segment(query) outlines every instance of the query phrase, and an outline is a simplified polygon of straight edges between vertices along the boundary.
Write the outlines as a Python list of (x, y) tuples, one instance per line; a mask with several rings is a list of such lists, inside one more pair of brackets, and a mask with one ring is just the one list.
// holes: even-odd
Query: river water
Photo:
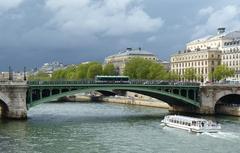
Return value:
[(0, 120), (0, 153), (63, 153), (152, 153), (240, 153), (240, 118), (224, 116), (210, 117), (203, 116), (203, 117), (222, 123), (222, 132), (215, 134), (196, 134), (181, 130), (169, 128), (162, 128), (159, 123), (168, 112), (164, 109), (136, 106), (100, 103), (47, 103), (31, 108), (28, 113), (29, 119), (24, 121)]

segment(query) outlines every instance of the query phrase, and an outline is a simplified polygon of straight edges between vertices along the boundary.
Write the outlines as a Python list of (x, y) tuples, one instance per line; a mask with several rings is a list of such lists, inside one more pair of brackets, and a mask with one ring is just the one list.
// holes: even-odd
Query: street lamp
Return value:
[(13, 74), (11, 66), (9, 66), (9, 81), (13, 81)]
[(24, 81), (26, 81), (27, 80), (26, 75), (26, 67), (24, 67)]

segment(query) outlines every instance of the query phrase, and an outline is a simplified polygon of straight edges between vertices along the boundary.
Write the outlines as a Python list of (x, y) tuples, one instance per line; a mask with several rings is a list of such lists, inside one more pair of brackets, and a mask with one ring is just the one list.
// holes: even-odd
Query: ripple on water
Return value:
[(223, 131), (217, 134), (203, 134), (199, 135), (187, 132), (187, 131), (160, 126), (160, 121), (168, 111), (156, 108), (122, 105), (87, 103), (83, 104), (75, 103), (49, 104), (51, 103), (37, 106), (29, 111), (29, 120), (22, 122), (9, 121), (7, 122), (0, 122), (0, 152), (24, 152), (30, 153), (47, 152), (49, 153), (70, 152), (94, 152), (103, 153), (107, 152), (116, 153), (122, 152), (127, 153), (154, 153), (158, 152), (169, 153), (190, 153), (194, 152), (201, 153), (214, 153), (239, 152), (239, 144), (240, 140), (239, 129), (240, 122), (234, 118), (226, 118), (221, 116), (216, 118), (223, 126)]

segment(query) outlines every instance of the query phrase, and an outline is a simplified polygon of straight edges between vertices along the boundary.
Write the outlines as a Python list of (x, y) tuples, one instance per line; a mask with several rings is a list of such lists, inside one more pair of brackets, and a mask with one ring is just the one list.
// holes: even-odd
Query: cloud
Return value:
[[(220, 27), (225, 27), (230, 31), (235, 30), (239, 30), (240, 28), (240, 6), (238, 5), (229, 5), (217, 10), (213, 10), (211, 14), (208, 15), (206, 20), (204, 24), (202, 24), (195, 26), (194, 35), (193, 33), (193, 38), (199, 37), (201, 36), (208, 35), (217, 31), (215, 30)], [(204, 9), (207, 10), (209, 9)]]
[(198, 13), (200, 16), (203, 16), (211, 14), (213, 11), (214, 10), (212, 6), (208, 6), (210, 7), (200, 9)]
[(153, 42), (157, 40), (157, 37), (156, 36), (152, 36), (147, 38), (147, 42)]
[(0, 13), (3, 12), (4, 12), (17, 7), (24, 1), (22, 0), (0, 0)]
[(52, 11), (54, 15), (53, 19), (48, 24), (55, 27), (63, 32), (71, 33), (78, 35), (92, 35), (104, 37), (107, 36), (124, 36), (133, 34), (138, 33), (145, 33), (157, 31), (163, 24), (163, 20), (160, 18), (152, 18), (145, 12), (141, 6), (141, 0), (123, 0), (119, 1), (113, 0), (94, 0), (96, 1), (88, 0), (46, 0), (46, 8)]

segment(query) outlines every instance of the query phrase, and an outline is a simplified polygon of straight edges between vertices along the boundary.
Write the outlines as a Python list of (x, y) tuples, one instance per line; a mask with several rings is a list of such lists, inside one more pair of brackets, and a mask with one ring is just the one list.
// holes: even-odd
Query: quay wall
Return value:
[(240, 116), (240, 105), (232, 105), (234, 106), (228, 105), (230, 106), (226, 105), (217, 105), (216, 108), (216, 113), (220, 114), (231, 115), (236, 116)]
[(91, 101), (91, 97), (90, 96), (82, 95), (72, 95), (74, 96), (70, 96), (59, 98), (58, 101), (64, 101), (67, 102), (65, 101), (70, 102), (87, 102)]
[(170, 107), (169, 105), (163, 102), (159, 101), (148, 101), (144, 99), (141, 99), (129, 97), (104, 97), (102, 100), (103, 102), (116, 103), (124, 104), (137, 105), (143, 106), (154, 107), (169, 109)]

